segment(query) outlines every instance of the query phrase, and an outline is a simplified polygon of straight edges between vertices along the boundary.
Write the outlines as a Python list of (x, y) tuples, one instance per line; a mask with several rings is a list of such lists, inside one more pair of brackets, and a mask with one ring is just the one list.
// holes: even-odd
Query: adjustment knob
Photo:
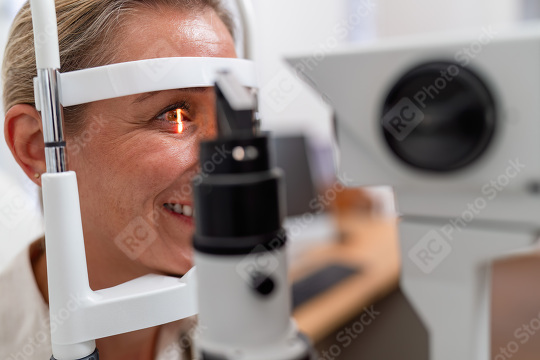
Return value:
[(252, 276), (251, 286), (256, 292), (262, 296), (266, 296), (270, 295), (273, 291), (275, 287), (275, 283), (273, 279), (268, 275), (258, 272)]

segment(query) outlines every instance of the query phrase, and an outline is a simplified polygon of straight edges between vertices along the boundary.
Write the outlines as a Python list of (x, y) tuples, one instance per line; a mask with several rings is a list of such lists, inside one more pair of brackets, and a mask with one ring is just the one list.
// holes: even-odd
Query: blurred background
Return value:
[[(26, 177), (13, 158), (4, 140), (4, 130), (3, 123), (4, 111), (2, 102), (0, 102), (0, 112), (2, 116), (2, 125), (0, 129), (1, 136), (0, 143), (0, 270), (15, 255), (24, 248), (30, 242), (42, 234), (43, 227), (37, 187)], [(11, 21), (24, 2), (20, 0), (0, 0), (0, 59), (3, 58), (3, 54)]]

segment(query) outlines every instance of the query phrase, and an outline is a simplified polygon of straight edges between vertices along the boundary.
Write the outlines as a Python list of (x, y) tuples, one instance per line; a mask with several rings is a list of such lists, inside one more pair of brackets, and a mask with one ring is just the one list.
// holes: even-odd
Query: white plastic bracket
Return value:
[(196, 286), (193, 268), (181, 279), (173, 277), (154, 275), (148, 275), (111, 288), (95, 291), (90, 290), (80, 212), (79, 196), (75, 172), (70, 171), (61, 173), (45, 173), (42, 177), (43, 199), (45, 219), (50, 316), (62, 318), (62, 324), (52, 331), (53, 356), (58, 360), (70, 360), (82, 358), (94, 351), (96, 339), (158, 325), (195, 315), (197, 311)]

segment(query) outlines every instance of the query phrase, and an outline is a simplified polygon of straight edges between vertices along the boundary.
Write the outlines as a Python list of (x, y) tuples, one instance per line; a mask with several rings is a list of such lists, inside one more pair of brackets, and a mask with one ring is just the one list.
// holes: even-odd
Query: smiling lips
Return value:
[(164, 206), (167, 209), (175, 213), (183, 215), (189, 217), (193, 217), (194, 215), (194, 210), (192, 206), (179, 204), (165, 203)]

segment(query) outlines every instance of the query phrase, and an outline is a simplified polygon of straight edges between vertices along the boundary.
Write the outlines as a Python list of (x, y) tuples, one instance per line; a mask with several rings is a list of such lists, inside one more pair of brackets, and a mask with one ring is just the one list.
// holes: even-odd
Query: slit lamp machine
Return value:
[[(95, 339), (171, 322), (197, 313), (204, 330), (196, 344), (202, 359), (310, 359), (310, 348), (290, 320), (290, 295), (286, 277), (279, 171), (269, 166), (267, 137), (259, 133), (256, 121), (256, 99), (244, 89), (257, 87), (252, 62), (244, 59), (196, 58), (168, 58), (145, 60), (61, 73), (54, 0), (31, 0), (38, 72), (35, 82), (36, 105), (41, 112), (46, 146), (47, 173), (42, 176), (51, 316), (75, 293), (84, 298), (83, 306), (52, 334), (53, 357), (58, 360), (98, 359)], [(340, 172), (355, 178), (348, 186), (393, 185), (402, 219), (399, 227), (402, 265), (401, 287), (429, 333), (430, 360), (489, 360), (490, 340), (490, 263), (499, 258), (532, 249), (540, 230), (540, 121), (540, 26), (530, 25), (517, 28), (399, 39), (338, 50), (323, 57), (301, 56), (288, 58), (289, 65), (333, 106)], [(201, 144), (201, 161), (208, 157), (217, 143), (240, 155), (231, 157), (195, 187), (196, 227), (194, 242), (196, 267), (181, 278), (149, 275), (112, 288), (94, 291), (89, 287), (75, 173), (66, 169), (61, 107), (150, 91), (216, 85), (219, 137), (216, 141)], [(215, 209), (230, 207), (231, 195), (237, 199), (258, 198), (268, 213), (259, 213), (245, 203), (223, 219), (217, 218)], [(248, 58), (253, 35), (249, 1), (238, 1), (244, 22)], [(149, 69), (158, 67), (167, 69), (157, 81)], [(246, 217), (256, 226), (244, 226)], [(242, 262), (249, 271), (238, 271)], [(271, 269), (260, 265), (274, 263)]]
[[(37, 71), (37, 77), (34, 82), (36, 106), (41, 113), (43, 123), (47, 172), (42, 177), (50, 314), (52, 319), (74, 295), (82, 304), (51, 333), (53, 360), (99, 359), (95, 339), (155, 326), (198, 314), (201, 332), (196, 341), (196, 350), (200, 358), (206, 360), (244, 359), (249, 360), (270, 359), (299, 360), (310, 359), (313, 355), (307, 341), (297, 330), (290, 316), (291, 310), (285, 251), (286, 238), (281, 226), (283, 218), (282, 204), (281, 173), (270, 166), (267, 136), (259, 133), (256, 118), (256, 99), (246, 88), (256, 88), (254, 65), (251, 60), (226, 58), (161, 58), (121, 63), (69, 72), (61, 73), (55, 5), (54, 0), (31, 0)], [(215, 145), (228, 149), (232, 154), (195, 186), (196, 232), (194, 237), (195, 267), (181, 278), (155, 275), (147, 275), (111, 288), (94, 291), (89, 286), (76, 174), (68, 169), (66, 163), (66, 144), (63, 132), (63, 107), (123, 96), (161, 90), (216, 86), (219, 136), (216, 140), (201, 144), (201, 164), (212, 157)], [(237, 1), (245, 30), (252, 30), (253, 24), (249, 1)], [(244, 32), (245, 54), (250, 57), (253, 30)], [(254, 199), (266, 205), (255, 208), (251, 204)], [(233, 209), (224, 213), (222, 208)]]

